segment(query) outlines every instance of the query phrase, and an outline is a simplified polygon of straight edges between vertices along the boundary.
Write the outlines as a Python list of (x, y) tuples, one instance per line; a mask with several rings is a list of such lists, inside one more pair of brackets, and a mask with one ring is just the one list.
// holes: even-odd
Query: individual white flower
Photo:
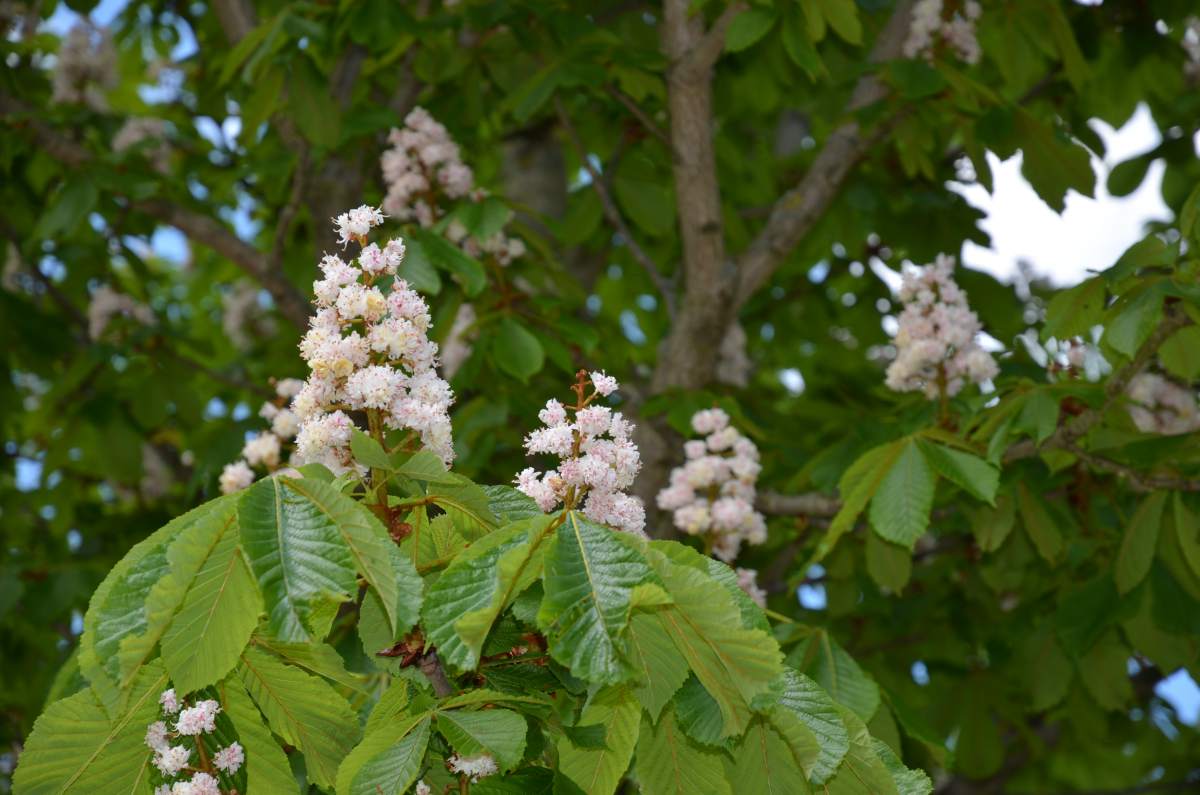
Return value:
[(179, 734), (187, 736), (194, 736), (215, 731), (215, 718), (220, 709), (219, 703), (214, 700), (202, 700), (192, 707), (181, 710), (175, 728)]
[(371, 229), (382, 224), (384, 220), (384, 216), (380, 210), (367, 205), (363, 205), (340, 215), (336, 217), (334, 225), (343, 246), (353, 240), (362, 240), (368, 235)]
[(235, 774), (241, 767), (245, 760), (244, 748), (237, 742), (233, 742), (229, 746), (219, 749), (213, 756), (213, 764), (222, 771), (230, 775)]
[(281, 447), (280, 438), (271, 433), (264, 433), (251, 436), (246, 442), (241, 454), (249, 466), (263, 466), (272, 469), (279, 465)]
[(188, 795), (221, 795), (218, 779), (205, 772), (197, 772), (193, 776), (189, 783), (190, 789), (187, 791)]
[(414, 791), (414, 795), (431, 795), (433, 789), (422, 780), (417, 781)]
[(164, 713), (172, 715), (177, 714), (180, 708), (180, 704), (175, 691), (171, 688), (164, 691), (160, 694), (159, 702)]
[(156, 750), (153, 763), (164, 776), (175, 776), (188, 765), (191, 750), (185, 746), (179, 745), (177, 746), (170, 746), (160, 750)]
[(451, 772), (467, 776), (473, 784), (480, 779), (498, 773), (498, 768), (494, 758), (487, 754), (482, 754), (470, 757), (464, 757), (454, 754), (447, 761)]
[(166, 724), (162, 721), (157, 721), (148, 725), (145, 737), (145, 742), (148, 747), (158, 752), (164, 752), (169, 748), (168, 731)]
[(257, 476), (244, 459), (225, 465), (219, 478), (219, 486), (222, 494), (231, 494), (246, 488), (255, 482)]

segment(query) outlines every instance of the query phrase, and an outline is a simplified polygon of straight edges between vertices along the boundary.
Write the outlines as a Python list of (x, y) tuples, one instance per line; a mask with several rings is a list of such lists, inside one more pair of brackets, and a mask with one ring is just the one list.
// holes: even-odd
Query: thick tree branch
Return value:
[[(735, 298), (736, 306), (741, 306), (762, 286), (809, 231), (823, 216), (838, 194), (848, 175), (871, 147), (874, 138), (864, 136), (858, 122), (851, 118), (833, 131), (801, 181), (776, 202), (764, 227), (738, 259), (738, 283)], [(900, 55), (909, 30), (913, 0), (901, 0), (876, 40), (870, 56), (871, 63), (876, 64), (894, 59)], [(870, 73), (860, 78), (846, 107), (847, 116), (882, 99), (888, 91), (877, 75)]]
[(600, 200), (605, 215), (609, 222), (622, 237), (633, 258), (646, 273), (661, 296), (670, 316), (674, 316), (674, 287), (662, 274), (657, 265), (641, 246), (633, 235), (611, 195), (604, 178), (591, 163), (586, 150), (560, 99), (555, 97), (555, 106), (559, 120), (591, 181), (591, 185)]
[(724, 48), (727, 32), (735, 17), (748, 8), (747, 4), (739, 1), (729, 4), (708, 30), (696, 39), (677, 63), (678, 68), (700, 72), (708, 71), (715, 64)]

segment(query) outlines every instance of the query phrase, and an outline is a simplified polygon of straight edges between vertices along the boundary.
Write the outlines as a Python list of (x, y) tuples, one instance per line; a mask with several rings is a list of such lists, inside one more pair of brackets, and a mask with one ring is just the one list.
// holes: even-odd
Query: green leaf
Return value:
[(325, 149), (332, 149), (337, 146), (341, 133), (341, 113), (330, 94), (327, 80), (307, 57), (302, 56), (294, 59), (289, 81), (289, 105), (291, 113), (301, 133), (314, 144)]
[(1011, 495), (1006, 494), (998, 497), (994, 508), (986, 507), (970, 512), (970, 524), (977, 543), (983, 552), (993, 552), (999, 549), (1007, 539), (1015, 525), (1016, 507)]
[(989, 700), (990, 694), (983, 690), (989, 683), (984, 677), (975, 677), (967, 682), (962, 697), (962, 708), (959, 739), (955, 749), (955, 768), (972, 779), (983, 779), (996, 774), (1004, 761), (1005, 750), (997, 721), (993, 715)]
[(1175, 529), (1179, 545), (1187, 563), (1196, 577), (1200, 577), (1200, 519), (1187, 505), (1181, 493), (1176, 492), (1173, 501), (1173, 514)]
[(909, 581), (912, 568), (912, 556), (911, 551), (902, 546), (884, 540), (876, 534), (872, 533), (867, 535), (866, 546), (866, 559), (868, 572), (874, 581), (884, 590), (893, 593), (899, 593)]
[(540, 516), (517, 522), (490, 533), (458, 555), (432, 586), (425, 604), (422, 617), (427, 639), (437, 648), (443, 662), (460, 671), (472, 670), (477, 666), (484, 642), (496, 619), (518, 595), (542, 574), (542, 542), (551, 528), (552, 516)]
[(444, 485), (458, 485), (463, 482), (463, 478), (449, 472), (441, 458), (430, 450), (420, 450), (395, 467), (396, 471), (399, 475), (423, 482)]
[(361, 736), (358, 719), (344, 698), (325, 682), (279, 660), (252, 646), (243, 651), (239, 675), (246, 689), (266, 718), (272, 730), (287, 743), (296, 747), (303, 753), (309, 778), (320, 786), (330, 787), (334, 784), (338, 767)]
[(853, 45), (860, 45), (862, 41), (862, 30), (854, 0), (815, 0), (821, 9), (822, 15), (831, 28), (846, 42)]
[(1114, 350), (1131, 358), (1161, 320), (1163, 297), (1160, 282), (1152, 284), (1130, 296), (1124, 296), (1110, 308), (1103, 337), (1103, 341)]
[(366, 676), (347, 671), (342, 656), (331, 646), (324, 643), (288, 643), (279, 641), (269, 637), (258, 635), (253, 638), (254, 645), (272, 653), (287, 663), (303, 669), (314, 675), (327, 679), (349, 689), (367, 693)]
[(1051, 627), (1047, 625), (1031, 636), (1025, 645), (1021, 659), (1024, 670), (1037, 672), (1036, 676), (1029, 677), (1028, 681), (1030, 689), (1030, 706), (1036, 711), (1044, 711), (1054, 706), (1066, 697), (1074, 672), (1073, 666), (1061, 648)]
[(811, 677), (838, 703), (849, 708), (863, 720), (870, 720), (880, 705), (879, 687), (858, 665), (850, 655), (824, 630), (817, 630), (789, 654), (788, 662), (801, 672)]
[(144, 743), (146, 728), (159, 714), (158, 696), (167, 685), (167, 676), (160, 665), (153, 663), (142, 668), (131, 685), (127, 708), (111, 720), (96, 692), (89, 688), (51, 705), (37, 720), (20, 756), (13, 779), (14, 791), (26, 795), (48, 795), (62, 793), (87, 793), (91, 795), (125, 795), (129, 793), (150, 793), (151, 752)]
[(904, 443), (891, 467), (879, 482), (878, 488), (871, 498), (869, 517), (872, 527), (883, 538), (911, 550), (916, 541), (928, 527), (934, 492), (935, 478), (932, 470), (916, 444), (910, 440)]
[(678, 653), (674, 643), (657, 616), (638, 611), (631, 616), (629, 632), (630, 663), (638, 676), (631, 685), (632, 691), (652, 720), (657, 721), (663, 708), (688, 677), (688, 664)]
[(459, 755), (474, 756), (485, 753), (491, 755), (496, 761), (501, 770), (509, 770), (520, 763), (525, 748), (527, 728), (526, 719), (515, 711), (504, 709), (488, 709), (479, 711), (457, 710), (442, 710), (437, 713), (437, 728)]
[(877, 738), (872, 738), (872, 748), (892, 778), (899, 795), (930, 795), (933, 790), (933, 784), (929, 777), (923, 770), (906, 768), (901, 760), (888, 744)]
[(919, 444), (928, 462), (938, 474), (953, 482), (978, 499), (993, 505), (999, 481), (999, 469), (978, 456), (943, 445), (933, 443), (922, 439)]
[[(348, 601), (357, 588), (353, 555), (333, 517), (296, 487), (296, 483), (305, 483), (304, 491), (316, 493), (317, 485), (331, 491), (331, 487), (313, 480), (293, 481), (280, 477), (271, 477), (259, 481), (243, 493), (238, 509), (243, 546), (264, 598), (270, 633), (283, 641), (302, 642), (321, 638), (326, 633), (313, 622), (324, 603)], [(378, 564), (387, 561), (385, 550), (379, 553)]]
[(1047, 317), (1043, 329), (1043, 336), (1061, 339), (1087, 335), (1094, 326), (1101, 323), (1106, 302), (1106, 285), (1103, 278), (1090, 278), (1073, 287), (1056, 293), (1049, 301), (1046, 313)]
[(495, 529), (498, 523), (490, 508), (490, 501), (487, 493), (479, 486), (464, 480), (455, 485), (430, 483), (427, 493), (428, 498), (449, 516), (455, 527), (465, 539), (472, 541)]
[(833, 548), (844, 533), (853, 528), (855, 522), (906, 445), (908, 440), (899, 440), (872, 449), (857, 459), (843, 474), (838, 485), (842, 500), (842, 507), (834, 518), (827, 533), (822, 539), (814, 556), (813, 563), (823, 559)]
[(362, 742), (352, 750), (338, 768), (336, 786), (337, 795), (402, 795), (417, 778), (428, 743), (430, 731), (430, 718), (426, 712), (414, 716), (398, 715), (369, 729)]
[(254, 705), (240, 680), (234, 674), (220, 688), (222, 709), (231, 719), (240, 742), (246, 750), (247, 792), (299, 793), (299, 786), (286, 755), (264, 723), (261, 715)]
[(627, 157), (616, 173), (613, 186), (616, 197), (622, 211), (638, 227), (649, 235), (659, 237), (671, 234), (675, 221), (675, 200), (672, 191), (648, 169), (629, 167)]
[(545, 359), (545, 354), (540, 342), (523, 324), (511, 318), (504, 318), (499, 324), (493, 341), (495, 362), (501, 370), (527, 383), (530, 377), (542, 370)]
[(1122, 541), (1115, 565), (1115, 579), (1119, 593), (1124, 594), (1132, 590), (1145, 578), (1153, 561), (1168, 492), (1156, 491), (1144, 499), (1130, 520)]
[(483, 490), (488, 495), (490, 511), (504, 522), (512, 522), (537, 516), (543, 514), (534, 500), (513, 487), (505, 485), (484, 485)]
[(782, 41), (789, 56), (796, 65), (803, 69), (811, 81), (815, 82), (822, 77), (828, 76), (828, 72), (815, 47), (809, 38), (802, 15), (795, 10), (787, 9), (785, 15), (782, 30)]
[(468, 297), (477, 296), (487, 284), (487, 274), (482, 264), (443, 237), (428, 230), (418, 230), (407, 240), (406, 258), (412, 255), (415, 248), (417, 258), (423, 258), (435, 267), (448, 273), (458, 282)]
[(1128, 277), (1136, 275), (1142, 268), (1155, 267), (1165, 267), (1173, 265), (1178, 254), (1177, 248), (1164, 242), (1157, 234), (1150, 234), (1124, 251), (1114, 264), (1103, 273), (1103, 278), (1110, 284), (1117, 283)]
[(1195, 380), (1200, 374), (1200, 326), (1191, 325), (1176, 332), (1163, 343), (1158, 352), (1159, 360), (1168, 372), (1186, 381)]
[(1017, 488), (1018, 504), (1023, 524), (1027, 534), (1043, 559), (1052, 564), (1057, 562), (1064, 548), (1062, 533), (1043, 502), (1028, 489), (1022, 482)]
[(1078, 668), (1080, 677), (1086, 689), (1100, 707), (1109, 711), (1123, 710), (1134, 695), (1128, 672), (1129, 649), (1121, 642), (1115, 630), (1111, 630), (1078, 661)]
[(781, 677), (777, 699), (780, 709), (787, 709), (812, 732), (819, 744), (819, 751), (810, 764), (805, 766), (805, 773), (814, 784), (822, 784), (834, 775), (849, 748), (849, 736), (843, 719), (837, 706), (828, 693), (809, 677), (787, 668)]
[(112, 569), (93, 595), (84, 622), (84, 630), (80, 640), (79, 667), (109, 710), (120, 711), (128, 687), (152, 653), (184, 595), (181, 589), (169, 587), (173, 595), (166, 608), (151, 615), (147, 602), (156, 585), (170, 573), (168, 550), (174, 540), (190, 528), (211, 524), (220, 525), (229, 520), (236, 503), (236, 498), (224, 497), (202, 505), (174, 520), (131, 549)]
[(750, 724), (734, 751), (728, 775), (729, 780), (737, 782), (737, 795), (787, 795), (806, 793), (810, 791), (800, 762), (795, 756), (785, 737), (764, 717), (758, 716)]
[(1066, 75), (1075, 90), (1080, 90), (1089, 77), (1089, 68), (1080, 49), (1070, 24), (1061, 6), (1054, 4), (1049, 4), (1043, 8), (1044, 14), (1041, 18), (1048, 26), (1050, 33), (1061, 56)]
[(416, 240), (407, 243), (405, 256), (397, 272), (397, 276), (405, 280), (414, 289), (424, 294), (431, 295), (436, 295), (440, 293), (442, 286), (441, 278), (425, 250)]
[(730, 24), (726, 33), (725, 50), (732, 52), (738, 52), (751, 46), (762, 38), (768, 33), (775, 23), (777, 16), (773, 9), (761, 7), (752, 7), (737, 14)]
[(1065, 207), (1065, 194), (1072, 189), (1085, 196), (1092, 196), (1095, 188), (1095, 175), (1091, 166), (1089, 153), (1080, 145), (1063, 136), (1025, 110), (1018, 108), (1014, 114), (1015, 129), (1023, 154), (1022, 173), (1040, 197), (1057, 212), (1061, 213)]
[(720, 708), (724, 723), (723, 737), (740, 734), (751, 719), (751, 704), (758, 695), (767, 691), (782, 670), (781, 654), (775, 641), (764, 630), (743, 628), (738, 607), (730, 595), (715, 584), (711, 578), (696, 569), (671, 563), (663, 556), (652, 553), (651, 557), (673, 603), (657, 610), (656, 615), (695, 675)]
[(895, 780), (887, 767), (876, 752), (874, 742), (864, 722), (853, 712), (844, 708), (838, 709), (848, 729), (850, 744), (848, 752), (835, 776), (825, 786), (825, 792), (829, 795), (899, 795)]
[(700, 744), (713, 747), (724, 747), (726, 743), (725, 719), (717, 702), (694, 675), (690, 675), (676, 693), (672, 701), (679, 726), (686, 735)]
[(721, 753), (694, 743), (678, 728), (673, 709), (667, 709), (656, 722), (643, 712), (637, 741), (635, 770), (643, 793), (647, 795), (691, 795), (696, 792), (710, 795), (732, 795), (733, 790), (725, 779)]
[(1014, 430), (1029, 432), (1039, 445), (1056, 430), (1059, 411), (1059, 400), (1047, 389), (1038, 389), (1028, 393), (1022, 403), (1021, 409), (1013, 426)]
[(588, 795), (611, 795), (616, 789), (632, 758), (638, 733), (640, 707), (636, 699), (627, 687), (605, 687), (595, 693), (584, 708), (578, 722), (580, 726), (599, 725), (605, 727), (605, 745), (601, 748), (575, 746), (566, 736), (558, 742), (559, 771)]
[(389, 471), (393, 468), (391, 461), (379, 442), (356, 427), (351, 430), (350, 448), (352, 455), (357, 462), (367, 467)]
[(79, 173), (69, 179), (56, 193), (34, 229), (34, 236), (43, 239), (52, 238), (61, 234), (70, 234), (80, 226), (99, 201), (99, 192), (95, 184), (86, 175)]
[(172, 560), (172, 577), (187, 576), (178, 586), (186, 591), (182, 603), (161, 640), (161, 654), (174, 686), (180, 693), (189, 693), (219, 681), (234, 668), (258, 621), (262, 608), (261, 598), (238, 545), (240, 540), (235, 512), (230, 511), (227, 521), (202, 524), (203, 533), (184, 532), (171, 548), (167, 556)]
[(579, 678), (598, 684), (620, 682), (629, 676), (626, 630), (633, 590), (637, 585), (654, 580), (650, 567), (634, 548), (616, 539), (614, 531), (592, 523), (575, 511), (567, 514), (545, 556), (543, 585), (545, 596), (538, 614), (538, 625), (546, 635), (550, 654)]

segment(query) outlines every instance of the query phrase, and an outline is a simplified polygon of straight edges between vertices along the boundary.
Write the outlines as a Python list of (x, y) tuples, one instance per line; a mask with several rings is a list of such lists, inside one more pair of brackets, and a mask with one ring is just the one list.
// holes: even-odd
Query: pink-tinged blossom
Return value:
[(1133, 378), (1127, 390), (1129, 401), (1129, 413), (1136, 427), (1142, 432), (1164, 435), (1177, 435), (1200, 430), (1200, 412), (1195, 391), (1155, 373), (1142, 373)]
[[(588, 519), (624, 531), (640, 535), (644, 533), (645, 513), (641, 500), (624, 493), (632, 484), (641, 465), (639, 452), (629, 437), (633, 426), (621, 415), (604, 406), (585, 405), (581, 408), (567, 407), (552, 398), (538, 414), (545, 426), (528, 433), (525, 443), (527, 453), (552, 455), (560, 459), (558, 467), (542, 473), (532, 468), (525, 469), (516, 478), (517, 488), (535, 501), (543, 512), (550, 512), (564, 503), (573, 508), (579, 508)], [(587, 403), (601, 394), (594, 390)]]
[(245, 760), (244, 748), (237, 742), (233, 742), (229, 746), (219, 749), (213, 756), (213, 764), (222, 771), (230, 775), (236, 774), (243, 764)]
[(126, 294), (118, 292), (108, 285), (101, 285), (92, 293), (87, 311), (89, 336), (94, 340), (100, 340), (115, 317), (126, 317), (141, 325), (149, 326), (155, 322), (155, 315), (150, 308)]
[(957, 395), (968, 382), (982, 384), (996, 376), (998, 369), (992, 357), (980, 347), (977, 339), (982, 327), (976, 314), (968, 307), (966, 294), (953, 280), (954, 258), (941, 254), (932, 265), (906, 271), (899, 295), (905, 306), (899, 317), (899, 326), (894, 342), (897, 351), (895, 359), (887, 369), (886, 385), (895, 392), (921, 391), (930, 399)]
[(217, 779), (209, 774), (204, 772), (196, 772), (188, 783), (189, 787), (186, 791), (186, 795), (221, 795), (219, 783)]
[(169, 746), (168, 731), (166, 724), (162, 721), (157, 721), (148, 725), (145, 737), (145, 743), (148, 747), (157, 752), (165, 752)]
[(177, 714), (181, 706), (173, 687), (162, 692), (159, 699), (160, 704), (164, 713), (172, 715)]
[(219, 703), (214, 700), (202, 700), (192, 707), (182, 709), (179, 714), (175, 729), (180, 735), (193, 736), (214, 731), (215, 727), (215, 718), (220, 709)]
[(417, 781), (414, 791), (414, 795), (431, 795), (432, 789), (422, 779)]
[(382, 224), (384, 220), (384, 215), (380, 210), (367, 205), (363, 205), (340, 215), (335, 218), (334, 225), (339, 237), (339, 241), (344, 246), (353, 240), (362, 240), (368, 235), (371, 229)]
[(969, 0), (960, 7), (947, 13), (943, 0), (919, 0), (912, 9), (908, 35), (903, 46), (903, 52), (906, 58), (921, 57), (932, 61), (942, 43), (962, 61), (969, 64), (977, 64), (983, 53), (976, 37), (975, 25), (982, 13), (982, 6), (975, 0)]
[(731, 425), (728, 415), (720, 409), (708, 409), (694, 413), (691, 425), (696, 432), (705, 435), (705, 439), (685, 441), (685, 463), (671, 471), (668, 485), (656, 497), (658, 508), (672, 512), (674, 525), (686, 534), (705, 537), (714, 555), (727, 562), (736, 558), (742, 543), (761, 544), (766, 540), (766, 521), (754, 508), (757, 478), (761, 468), (757, 446)]
[(739, 586), (755, 603), (764, 608), (766, 607), (766, 592), (757, 585), (757, 571), (753, 569), (741, 568), (737, 568), (736, 571)]
[(462, 775), (467, 776), (473, 784), (482, 778), (496, 774), (498, 770), (495, 760), (488, 753), (470, 757), (465, 757), (454, 754), (447, 761), (451, 772)]
[(189, 748), (179, 745), (164, 748), (155, 752), (153, 762), (156, 768), (165, 776), (174, 776), (187, 767), (191, 752)]

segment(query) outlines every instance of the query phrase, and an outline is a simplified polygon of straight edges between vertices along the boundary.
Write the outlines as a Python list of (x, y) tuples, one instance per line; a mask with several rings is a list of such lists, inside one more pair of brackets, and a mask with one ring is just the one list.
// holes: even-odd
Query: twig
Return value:
[(634, 100), (614, 85), (607, 85), (605, 91), (623, 105), (640, 123), (647, 131), (670, 149), (672, 144), (666, 132), (651, 119), (647, 113)]
[(675, 296), (671, 283), (662, 274), (656, 264), (642, 248), (632, 234), (615, 203), (603, 177), (591, 163), (577, 131), (571, 122), (560, 99), (555, 97), (555, 106), (560, 122), (590, 179), (592, 186), (601, 202), (606, 217), (622, 237), (634, 259), (646, 273), (662, 297), (669, 315), (673, 317), (675, 310)]
[(454, 689), (448, 679), (435, 651), (431, 650), (420, 658), (419, 668), (430, 682), (436, 695), (441, 699), (454, 694)]
[(756, 499), (756, 507), (760, 512), (770, 515), (801, 515), (813, 517), (833, 517), (840, 509), (842, 503), (835, 497), (817, 492), (791, 495), (772, 492), (761, 492)]

